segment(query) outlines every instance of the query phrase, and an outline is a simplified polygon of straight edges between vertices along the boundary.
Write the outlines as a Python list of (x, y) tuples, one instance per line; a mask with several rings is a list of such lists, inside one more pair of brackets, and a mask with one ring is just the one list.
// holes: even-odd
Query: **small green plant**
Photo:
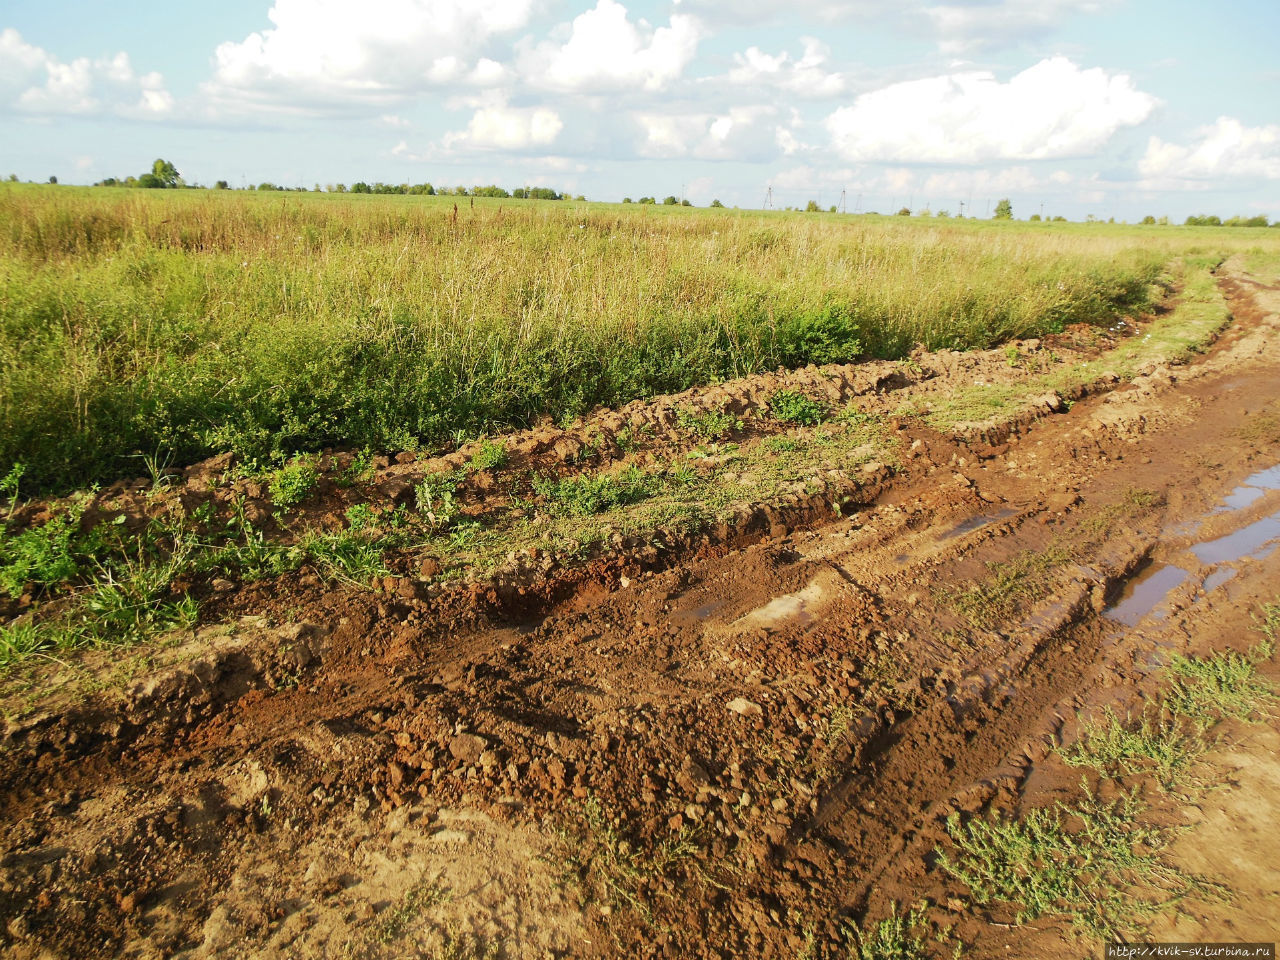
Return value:
[(1100, 721), (1082, 723), (1076, 741), (1060, 755), (1068, 765), (1090, 767), (1101, 773), (1130, 775), (1151, 770), (1166, 789), (1173, 787), (1186, 773), (1207, 747), (1202, 737), (1184, 729), (1177, 716), (1166, 715), (1160, 710), (1147, 710), (1136, 725), (1131, 718), (1123, 721), (1108, 707)]
[(676, 411), (677, 424), (680, 428), (705, 440), (720, 440), (725, 439), (743, 428), (743, 420), (728, 412), (711, 410), (698, 411), (691, 408), (679, 407)]
[(305, 457), (298, 457), (273, 472), (269, 481), (269, 493), (274, 506), (286, 511), (301, 503), (312, 493), (319, 479), (319, 474), (312, 459)]
[(6, 516), (6, 524), (10, 521), (19, 504), (19, 491), (20, 481), (26, 470), (25, 463), (14, 463), (6, 476), (0, 480), (0, 496), (6, 497), (10, 500), (8, 512)]
[(979, 904), (1004, 903), (1019, 905), (1014, 918), (1019, 925), (1046, 915), (1064, 915), (1077, 933), (1108, 939), (1135, 931), (1196, 883), (1161, 858), (1174, 831), (1141, 822), (1145, 809), (1134, 796), (1123, 796), (1110, 803), (1088, 796), (1080, 802), (1030, 810), (1018, 819), (974, 819), (964, 822), (957, 813), (947, 819), (947, 830), (955, 852), (938, 851), (939, 866), (969, 887), (973, 900)]
[(434, 881), (423, 880), (411, 887), (397, 904), (387, 909), (379, 918), (373, 932), (373, 938), (380, 944), (389, 945), (403, 938), (407, 933), (410, 926), (425, 910), (451, 899), (451, 895)]
[(776, 453), (783, 453), (794, 452), (802, 449), (804, 445), (798, 439), (783, 435), (779, 436), (768, 437), (764, 441), (764, 446), (770, 451)]
[(477, 448), (470, 458), (470, 467), (477, 472), (499, 469), (506, 465), (509, 459), (509, 453), (504, 442), (500, 439), (491, 440), (487, 438), (482, 438)]
[(77, 578), (102, 552), (103, 546), (99, 532), (81, 533), (81, 522), (85, 509), (85, 501), (78, 500), (61, 509), (41, 525), (30, 527), (12, 535), (0, 529), (0, 590), (15, 598), (19, 597), (28, 586), (49, 590)]
[(363, 532), (378, 525), (379, 517), (377, 513), (369, 503), (357, 503), (348, 508), (345, 513), (349, 529), (354, 532)]
[(1219, 653), (1206, 658), (1175, 656), (1167, 670), (1175, 681), (1165, 697), (1165, 704), (1172, 713), (1186, 718), (1204, 729), (1227, 717), (1249, 720), (1262, 708), (1275, 702), (1277, 698), (1273, 686), (1256, 674), (1255, 657), (1261, 659), (1262, 651), (1257, 647), (1250, 657), (1233, 652)]
[(589, 515), (640, 502), (655, 493), (661, 480), (654, 475), (645, 473), (634, 466), (613, 474), (586, 474), (560, 479), (552, 479), (535, 476), (532, 481), (534, 491), (547, 500), (552, 509), (559, 513)]
[(869, 932), (864, 932), (858, 927), (851, 924), (844, 928), (846, 955), (851, 960), (927, 960), (930, 955), (923, 934), (928, 928), (924, 903), (918, 904), (905, 914), (898, 914), (898, 903), (892, 903), (889, 915), (874, 925)]
[(437, 529), (446, 529), (456, 520), (460, 508), (456, 500), (457, 489), (464, 476), (462, 471), (454, 471), (428, 475), (414, 487), (417, 510), (428, 517)]
[(371, 448), (365, 447), (354, 455), (350, 463), (339, 475), (336, 482), (342, 487), (347, 488), (368, 482), (374, 476), (374, 455)]
[(1058, 543), (1041, 552), (1024, 552), (1007, 561), (988, 564), (989, 577), (962, 590), (950, 591), (945, 594), (957, 611), (968, 618), (974, 626), (983, 627), (990, 626), (1012, 615), (1020, 608), (1040, 595), (1046, 587), (1050, 574), (1054, 568), (1070, 560), (1071, 553)]
[(781, 389), (772, 395), (768, 402), (769, 412), (778, 420), (809, 426), (816, 425), (824, 419), (826, 411), (823, 405), (799, 392)]

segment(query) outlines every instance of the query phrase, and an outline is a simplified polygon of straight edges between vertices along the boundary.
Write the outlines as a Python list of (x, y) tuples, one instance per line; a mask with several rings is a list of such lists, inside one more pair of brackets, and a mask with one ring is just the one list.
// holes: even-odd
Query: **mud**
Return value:
[[(1010, 416), (941, 433), (914, 415), (895, 423), (904, 458), (771, 504), (742, 504), (737, 522), (652, 544), (622, 537), (579, 559), (523, 556), (461, 582), (407, 571), (375, 592), (325, 583), (303, 571), (210, 598), (207, 627), (145, 652), (124, 683), (108, 683), (119, 653), (48, 665), (29, 705), (6, 724), (0, 770), (6, 815), (0, 869), (3, 953), (15, 957), (287, 956), (782, 957), (836, 955), (847, 923), (886, 915), (890, 903), (954, 899), (931, 861), (945, 814), (1052, 797), (1068, 779), (1045, 754), (1073, 709), (1142, 682), (1169, 652), (1208, 650), (1247, 633), (1251, 610), (1280, 596), (1278, 442), (1241, 428), (1280, 405), (1276, 307), (1268, 291), (1224, 277), (1237, 320), (1207, 354), (1188, 366), (1151, 368), (1130, 382), (1104, 377), (1067, 399), (1042, 396)], [(875, 364), (781, 374), (602, 413), (568, 429), (543, 427), (512, 438), (513, 462), (492, 476), (469, 476), (460, 498), (478, 514), (512, 508), (504, 471), (575, 471), (587, 446), (596, 466), (700, 447), (676, 426), (679, 409), (730, 410), (745, 418), (740, 441), (762, 440), (773, 428), (751, 417), (777, 389), (798, 387), (884, 415), (942, 399), (964, 381), (1026, 376), (994, 352), (921, 356), (911, 366)], [(471, 447), (436, 458), (388, 458), (357, 488), (325, 485), (305, 508), (317, 522), (357, 502), (404, 498), (404, 485), (471, 458)], [(1265, 830), (1263, 790), (1276, 774), (1261, 732), (1229, 758), (1241, 788), (1206, 817), (1219, 830)], [(1214, 866), (1193, 846), (1182, 855), (1240, 885), (1242, 905), (1175, 930), (1227, 939), (1258, 931), (1267, 901), (1262, 866), (1246, 859)], [(967, 914), (956, 925), (972, 956), (1076, 956), (1080, 949), (1049, 923), (1011, 930)], [(133, 519), (162, 501), (124, 483), (94, 508)], [(164, 495), (229, 504), (206, 465)], [(1055, 344), (1020, 344), (1024, 357), (1076, 349), (1078, 363), (1105, 347), (1075, 331)], [(617, 438), (624, 429), (649, 438), (625, 451)], [(332, 453), (331, 473), (349, 467), (349, 454)], [(238, 495), (262, 500), (245, 480)]]

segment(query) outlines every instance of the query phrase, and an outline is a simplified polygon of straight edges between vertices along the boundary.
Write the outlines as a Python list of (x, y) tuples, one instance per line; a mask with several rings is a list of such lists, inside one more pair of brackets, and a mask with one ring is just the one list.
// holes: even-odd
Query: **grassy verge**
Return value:
[(1181, 259), (1169, 284), (1181, 284), (1181, 293), (1172, 310), (1152, 323), (1141, 336), (1126, 340), (1095, 363), (1086, 366), (1056, 365), (1024, 385), (980, 384), (965, 388), (933, 405), (925, 419), (937, 429), (945, 431), (963, 430), (966, 426), (1013, 419), (1048, 395), (1068, 396), (1105, 373), (1127, 380), (1156, 363), (1181, 363), (1202, 350), (1230, 320), (1229, 309), (1210, 272), (1219, 259), (1197, 256)]
[(1162, 265), (1191, 235), (1100, 229), (1092, 231), (954, 221), (921, 225), (887, 218), (776, 216), (727, 211), (670, 212), (552, 203), (482, 202), (457, 217), (450, 199), (60, 189), (5, 184), (0, 193), (0, 475), (19, 460), (29, 465), (29, 482), (46, 491), (137, 473), (144, 456), (181, 465), (225, 450), (258, 457), (340, 446), (398, 450), (512, 426), (777, 367), (904, 355), (912, 346), (976, 348), (1146, 309)]

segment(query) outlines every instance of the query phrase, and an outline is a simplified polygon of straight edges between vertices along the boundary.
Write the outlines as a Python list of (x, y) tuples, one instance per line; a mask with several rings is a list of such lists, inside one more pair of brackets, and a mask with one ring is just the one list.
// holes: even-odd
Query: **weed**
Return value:
[(1051, 914), (1066, 916), (1076, 932), (1104, 939), (1126, 935), (1196, 885), (1161, 858), (1173, 835), (1171, 830), (1142, 823), (1143, 806), (1134, 796), (1123, 796), (1110, 803), (1088, 796), (1080, 802), (1029, 811), (1019, 819), (973, 819), (964, 823), (957, 813), (948, 818), (947, 831), (955, 850), (951, 855), (938, 850), (939, 866), (968, 886), (975, 902), (982, 905), (998, 902), (1018, 905), (1015, 922), (1023, 923)]
[(1204, 729), (1227, 717), (1248, 720), (1260, 709), (1276, 701), (1277, 697), (1273, 686), (1256, 674), (1255, 657), (1261, 659), (1265, 646), (1247, 657), (1234, 652), (1219, 653), (1206, 658), (1175, 656), (1168, 668), (1168, 673), (1175, 679), (1165, 698), (1166, 707), (1177, 716), (1184, 717)]
[(299, 542), (300, 552), (314, 564), (326, 578), (342, 581), (356, 586), (367, 587), (375, 577), (390, 575), (384, 560), (385, 549), (395, 542), (394, 538), (375, 539), (366, 531), (349, 529), (331, 533), (308, 531)]
[(308, 457), (298, 457), (273, 472), (269, 481), (269, 491), (272, 502), (279, 508), (286, 511), (304, 501), (311, 493), (317, 484), (319, 477), (314, 461)]
[(640, 502), (655, 493), (661, 481), (657, 476), (645, 473), (634, 465), (614, 474), (586, 474), (554, 480), (535, 476), (532, 481), (534, 491), (546, 500), (554, 512), (581, 515), (594, 514)]
[(81, 524), (86, 502), (78, 500), (57, 512), (43, 524), (30, 527), (12, 535), (0, 529), (0, 590), (12, 597), (19, 597), (29, 585), (48, 590), (74, 579), (102, 553), (101, 536), (81, 533)]
[(976, 626), (983, 627), (990, 626), (1012, 615), (1042, 593), (1053, 568), (1071, 560), (1070, 550), (1056, 543), (1041, 553), (1025, 552), (1007, 561), (988, 564), (990, 577), (963, 590), (949, 592), (944, 595), (956, 609)]
[(1111, 709), (1107, 708), (1101, 721), (1081, 724), (1077, 741), (1060, 753), (1063, 761), (1072, 766), (1088, 766), (1102, 773), (1130, 775), (1150, 770), (1166, 789), (1173, 787), (1206, 749), (1206, 744), (1198, 734), (1184, 730), (1176, 715), (1167, 716), (1158, 710), (1145, 712), (1136, 727), (1131, 718), (1122, 722)]
[(770, 451), (776, 453), (782, 453), (795, 452), (802, 449), (804, 445), (800, 441), (795, 438), (783, 435), (769, 437), (764, 440), (764, 446)]
[(778, 420), (811, 426), (822, 422), (826, 413), (825, 408), (818, 402), (796, 391), (778, 390), (768, 401), (769, 412)]
[(371, 937), (381, 944), (388, 945), (398, 941), (404, 937), (413, 921), (419, 917), (422, 912), (450, 899), (450, 893), (435, 882), (423, 880), (411, 887), (396, 905), (388, 909), (380, 916)]
[(428, 475), (414, 487), (416, 505), (419, 512), (425, 514), (437, 529), (446, 529), (456, 520), (460, 508), (456, 501), (457, 488), (465, 477), (464, 471), (456, 470), (448, 472)]
[(358, 503), (351, 506), (346, 510), (345, 515), (349, 529), (354, 532), (362, 532), (374, 527), (378, 524), (378, 514), (369, 503)]
[(471, 469), (478, 472), (499, 469), (506, 465), (509, 459), (509, 454), (504, 441), (500, 439), (493, 440), (482, 438), (477, 449), (470, 458), (470, 465)]
[(852, 960), (926, 960), (930, 955), (921, 931), (928, 929), (924, 903), (918, 904), (905, 914), (898, 914), (898, 903), (892, 903), (889, 916), (879, 921), (866, 934), (857, 926), (850, 924), (845, 926), (846, 955)]
[(728, 412), (711, 410), (701, 411), (679, 406), (676, 411), (677, 426), (694, 435), (708, 441), (725, 439), (743, 428), (743, 420)]
[(6, 524), (10, 521), (19, 503), (19, 495), (20, 481), (26, 470), (25, 464), (19, 462), (14, 464), (4, 478), (0, 480), (0, 496), (8, 497), (10, 501), (9, 508), (6, 518)]
[(336, 481), (339, 486), (347, 488), (368, 482), (375, 474), (373, 450), (367, 446), (354, 455), (350, 463), (338, 476)]

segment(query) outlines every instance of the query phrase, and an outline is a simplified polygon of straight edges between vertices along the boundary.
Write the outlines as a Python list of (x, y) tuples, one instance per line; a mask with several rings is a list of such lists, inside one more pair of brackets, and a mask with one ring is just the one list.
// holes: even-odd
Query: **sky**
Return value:
[(173, 162), (187, 182), (303, 186), (371, 182), (552, 187), (600, 201), (667, 195), (740, 207), (841, 206), (850, 212), (911, 210), (989, 216), (999, 198), (1010, 197), (1014, 214), (1129, 219), (1209, 213), (1280, 218), (1280, 2), (1272, 0), (921, 0), (228, 0), (206, 5), (134, 0), (126, 16), (93, 0), (6, 1), (0, 8), (0, 175), (77, 184), (146, 172), (158, 156)]

